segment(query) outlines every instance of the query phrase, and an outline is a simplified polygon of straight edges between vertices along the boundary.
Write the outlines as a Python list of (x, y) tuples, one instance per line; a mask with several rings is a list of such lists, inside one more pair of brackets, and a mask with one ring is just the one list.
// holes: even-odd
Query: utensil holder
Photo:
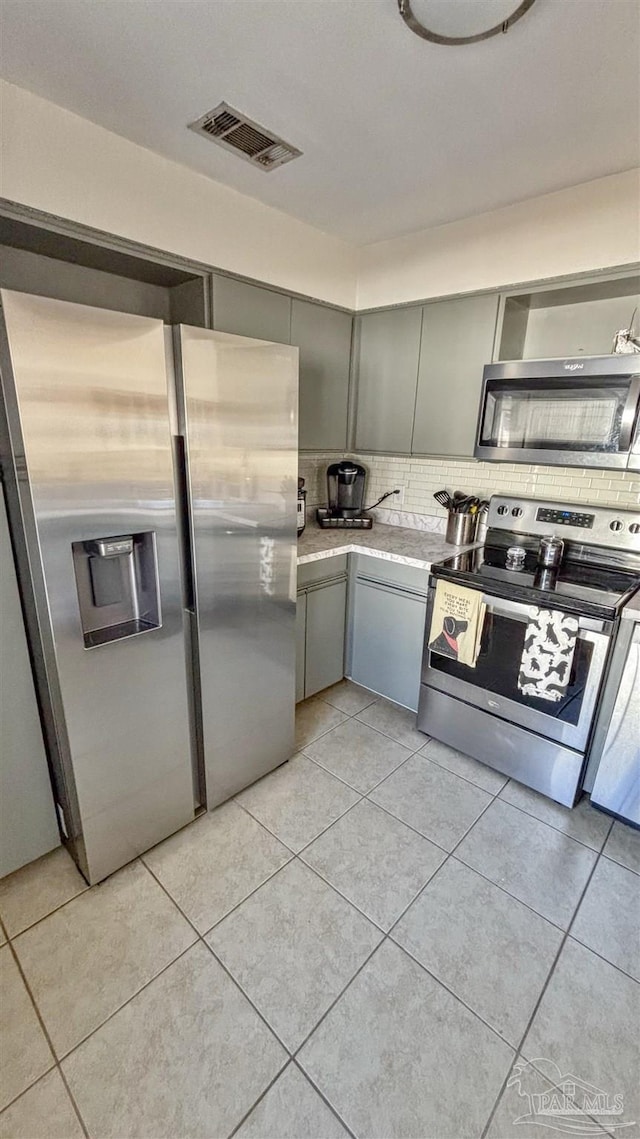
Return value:
[(445, 537), (446, 543), (457, 545), (465, 545), (473, 543), (475, 537), (475, 533), (477, 521), (477, 515), (468, 513), (453, 513), (449, 512)]

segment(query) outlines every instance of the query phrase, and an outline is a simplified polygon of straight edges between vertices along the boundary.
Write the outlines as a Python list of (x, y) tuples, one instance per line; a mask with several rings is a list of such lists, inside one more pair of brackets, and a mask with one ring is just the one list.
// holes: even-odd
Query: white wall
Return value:
[(359, 249), (358, 267), (357, 308), (364, 309), (430, 297), (500, 286), (630, 263), (640, 260), (640, 170), (635, 170), (600, 179), (495, 211)]
[(307, 225), (122, 138), (23, 89), (0, 81), (2, 148), (0, 194), (9, 199), (152, 246), (348, 307), (355, 304), (356, 249)]
[(119, 235), (347, 307), (367, 308), (624, 264), (640, 260), (640, 170), (611, 176), (495, 211), (386, 242), (356, 248), (126, 140), (27, 91), (0, 81), (2, 120), (2, 160), (0, 193), (7, 198)]

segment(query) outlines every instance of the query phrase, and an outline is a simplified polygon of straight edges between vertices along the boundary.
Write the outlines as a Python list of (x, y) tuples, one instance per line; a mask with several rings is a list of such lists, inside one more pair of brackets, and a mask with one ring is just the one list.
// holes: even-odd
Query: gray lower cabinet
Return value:
[(422, 306), (364, 314), (356, 319), (356, 366), (357, 402), (355, 444), (356, 450), (409, 453), (411, 448), (418, 370), (422, 316)]
[(359, 557), (355, 569), (351, 600), (350, 657), (348, 672), (354, 682), (414, 711), (418, 705), (426, 605), (428, 571), (411, 567), (397, 566), (367, 557)]
[(299, 348), (299, 447), (304, 450), (344, 450), (347, 446), (347, 427), (352, 326), (352, 314), (294, 298), (292, 302), (291, 325), (291, 344)]
[(341, 680), (344, 675), (344, 655), (347, 600), (347, 555), (343, 555), (300, 567), (298, 579), (297, 610), (297, 642), (296, 701), (307, 698)]
[(34, 687), (6, 515), (3, 491), (0, 484), (0, 821), (0, 878), (34, 860), (60, 844), (60, 839)]
[(473, 456), (476, 428), (484, 365), (491, 362), (498, 310), (499, 295), (485, 295), (435, 302), (424, 306), (415, 416), (411, 449), (413, 453), (431, 455)]
[(212, 274), (212, 295), (213, 329), (220, 331), (282, 343), (290, 344), (291, 312), (291, 297), (275, 291), (220, 275)]

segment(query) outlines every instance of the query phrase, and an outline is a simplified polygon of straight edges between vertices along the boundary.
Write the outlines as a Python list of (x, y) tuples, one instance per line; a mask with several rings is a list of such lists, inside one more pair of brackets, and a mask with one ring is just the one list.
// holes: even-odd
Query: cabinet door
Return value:
[(366, 314), (358, 318), (356, 443), (356, 449), (364, 451), (384, 451), (406, 453), (410, 452), (418, 371), (422, 314), (421, 306)]
[(306, 698), (344, 678), (344, 648), (347, 584), (346, 579), (312, 589), (307, 592), (305, 694)]
[(289, 343), (290, 334), (291, 298), (268, 289), (214, 274), (212, 278), (213, 310), (213, 326), (215, 330), (282, 343)]
[(356, 581), (353, 600), (353, 612), (351, 658), (351, 676), (353, 681), (412, 710), (417, 710), (420, 681), (426, 605), (426, 599), (369, 582)]
[(347, 445), (347, 424), (352, 321), (350, 314), (294, 298), (292, 302), (291, 333), (291, 344), (299, 348), (299, 445), (302, 450), (345, 449)]
[(297, 593), (296, 613), (296, 693), (295, 697), (296, 703), (304, 699), (305, 695), (305, 666), (306, 644), (306, 592)]
[(478, 412), (484, 364), (491, 362), (499, 299), (496, 294), (436, 302), (424, 306), (418, 386), (412, 447), (414, 453), (433, 455), (473, 456)]

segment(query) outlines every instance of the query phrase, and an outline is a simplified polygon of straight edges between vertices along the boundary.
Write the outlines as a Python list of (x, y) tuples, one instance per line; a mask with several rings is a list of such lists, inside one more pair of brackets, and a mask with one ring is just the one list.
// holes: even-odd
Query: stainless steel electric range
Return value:
[[(418, 717), (419, 729), (566, 805), (573, 806), (580, 787), (600, 696), (616, 637), (622, 608), (640, 587), (640, 512), (494, 495), (490, 503), (486, 543), (431, 566)], [(575, 641), (568, 674), (562, 695), (553, 701), (523, 692), (518, 682), (525, 643), (536, 609), (572, 616)], [(442, 579), (481, 593), (486, 608), (478, 656), (473, 667), (428, 647), (437, 583)], [(546, 568), (539, 564), (540, 539), (554, 534), (563, 539), (565, 556), (557, 568)]]

